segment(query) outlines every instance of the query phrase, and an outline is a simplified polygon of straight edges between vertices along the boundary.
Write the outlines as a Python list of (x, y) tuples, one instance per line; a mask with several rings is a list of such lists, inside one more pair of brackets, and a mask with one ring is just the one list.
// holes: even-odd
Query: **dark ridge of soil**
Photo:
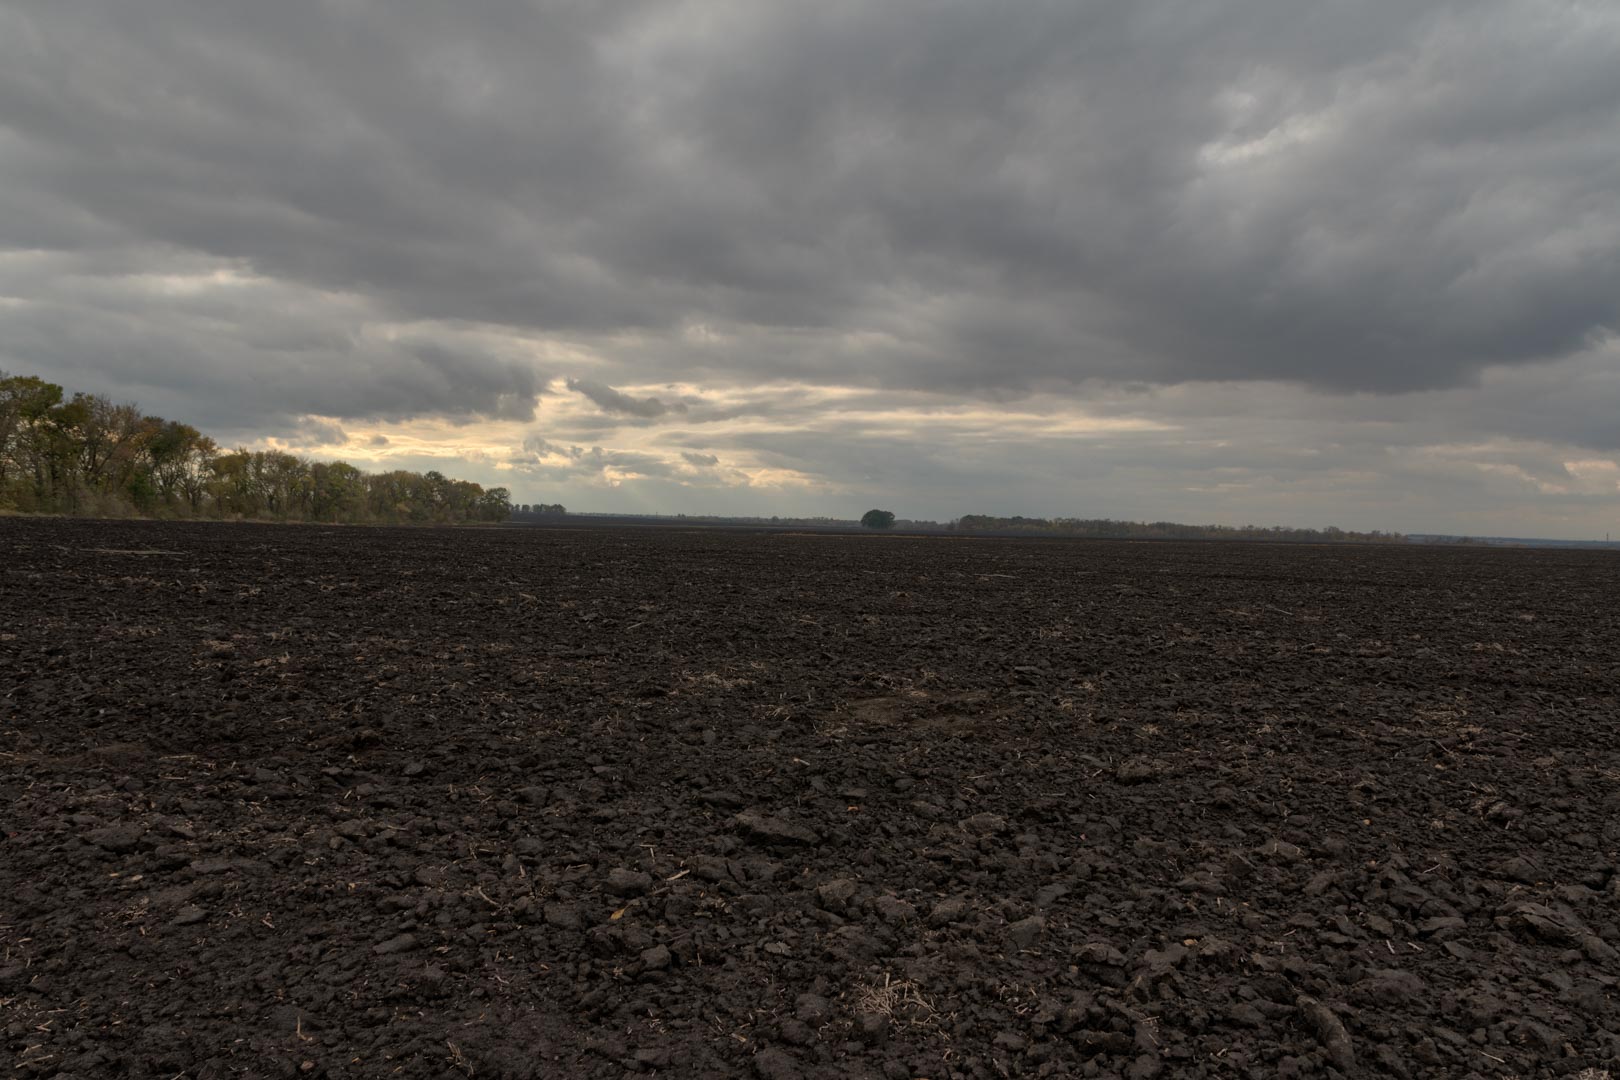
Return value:
[(0, 1021), (14, 1076), (942, 1077), (1602, 1077), (1620, 1055), (1620, 751), (1620, 560), (1594, 552), (732, 535), (670, 531), (428, 531), (0, 520)]

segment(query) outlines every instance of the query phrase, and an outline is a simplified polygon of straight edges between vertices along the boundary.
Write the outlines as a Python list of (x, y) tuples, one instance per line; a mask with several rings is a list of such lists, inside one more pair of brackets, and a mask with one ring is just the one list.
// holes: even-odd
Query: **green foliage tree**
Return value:
[(865, 513), (861, 519), (861, 525), (867, 529), (880, 530), (885, 530), (893, 528), (896, 519), (893, 513), (885, 510), (873, 509)]
[(52, 431), (51, 414), (62, 402), (64, 388), (32, 376), (9, 376), (0, 371), (0, 504), (26, 510), (38, 509), (46, 493), (49, 439)]
[(177, 422), (148, 418), (148, 422), (153, 425), (145, 442), (144, 450), (150, 466), (151, 475), (161, 499), (166, 502), (178, 499), (182, 491), (191, 453), (204, 438), (196, 428)]
[(484, 491), (476, 498), (475, 509), (476, 520), (495, 522), (507, 520), (511, 516), (513, 509), (508, 488), (503, 487), (495, 487)]
[(364, 475), (359, 469), (345, 462), (317, 463), (310, 466), (310, 509), (312, 518), (317, 521), (336, 522), (363, 519), (366, 506)]

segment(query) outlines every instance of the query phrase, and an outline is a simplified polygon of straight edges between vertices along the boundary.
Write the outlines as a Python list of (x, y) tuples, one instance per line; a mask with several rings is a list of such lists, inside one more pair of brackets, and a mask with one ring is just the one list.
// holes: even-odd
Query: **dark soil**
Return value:
[(736, 535), (677, 531), (383, 530), (5, 520), (0, 525), (0, 1019), (13, 1076), (535, 1076), (984, 1077), (1603, 1076), (1619, 1056), (1620, 560), (1609, 553)]

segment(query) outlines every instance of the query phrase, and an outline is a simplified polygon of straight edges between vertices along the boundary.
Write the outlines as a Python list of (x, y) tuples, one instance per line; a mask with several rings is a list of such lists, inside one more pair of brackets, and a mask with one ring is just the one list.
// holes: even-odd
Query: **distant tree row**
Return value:
[(1111, 538), (1269, 540), (1300, 542), (1405, 543), (1408, 539), (1402, 534), (1382, 531), (1354, 532), (1331, 526), (1320, 529), (1252, 526), (1192, 525), (1169, 522), (1136, 522), (1105, 519), (998, 517), (983, 515), (966, 515), (952, 523), (951, 529), (959, 533), (994, 533)]
[(62, 387), (31, 376), (9, 376), (0, 371), (0, 509), (106, 516), (145, 515), (337, 522), (442, 523), (506, 520), (511, 510), (508, 490), (445, 477), (436, 471), (420, 473), (398, 470), (370, 475), (344, 462), (313, 462), (279, 450), (223, 450), (191, 425), (144, 414), (133, 404), (116, 404), (101, 395), (77, 393), (67, 398)]

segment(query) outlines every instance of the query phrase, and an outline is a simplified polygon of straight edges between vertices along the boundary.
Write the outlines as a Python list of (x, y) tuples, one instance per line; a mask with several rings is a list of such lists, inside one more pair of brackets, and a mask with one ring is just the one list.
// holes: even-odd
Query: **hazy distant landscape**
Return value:
[[(0, 512), (64, 513), (88, 517), (206, 518), (290, 522), (413, 524), (501, 523), (555, 524), (567, 519), (601, 524), (708, 525), (850, 531), (863, 529), (859, 519), (734, 516), (697, 514), (647, 515), (571, 512), (560, 503), (513, 503), (508, 490), (449, 478), (436, 471), (367, 473), (345, 462), (323, 462), (278, 450), (222, 450), (215, 440), (187, 424), (146, 414), (135, 403), (116, 403), (102, 395), (67, 391), (37, 377), (0, 374)], [(1280, 526), (1233, 526), (968, 514), (943, 522), (899, 518), (885, 528), (921, 534), (1095, 538), (1253, 540), (1317, 543), (1485, 543), (1524, 546), (1612, 546), (1608, 542), (1424, 535)]]

